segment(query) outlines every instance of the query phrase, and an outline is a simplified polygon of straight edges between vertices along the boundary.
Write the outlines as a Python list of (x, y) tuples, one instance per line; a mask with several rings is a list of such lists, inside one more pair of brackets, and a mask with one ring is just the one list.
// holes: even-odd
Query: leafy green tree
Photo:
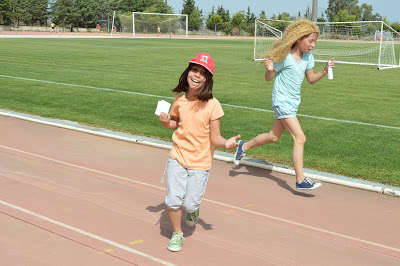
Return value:
[[(344, 9), (346, 10), (340, 10), (336, 15), (334, 19), (334, 22), (345, 22), (356, 21), (356, 16), (354, 15), (349, 14), (348, 10)], [(356, 34), (360, 32), (357, 30), (353, 34), (353, 29), (350, 27), (340, 30), (336, 30), (337, 37), (339, 37), (339, 39), (345, 38), (349, 39), (350, 38), (354, 35), (358, 35)]]
[(366, 33), (371, 34), (375, 34), (375, 31), (379, 29), (375, 28), (377, 27), (375, 26), (370, 23), (369, 23), (368, 27), (367, 25)]
[(120, 7), (122, 0), (106, 0), (105, 3), (105, 13), (112, 13), (114, 11), (119, 11), (120, 9)]
[(339, 10), (339, 11), (336, 15), (334, 19), (334, 22), (343, 22), (356, 21), (356, 16), (354, 15), (349, 14), (348, 10), (344, 9), (346, 10)]
[(122, 13), (139, 12), (143, 12), (148, 8), (152, 6), (156, 6), (154, 14), (155, 13), (166, 13), (173, 8), (167, 4), (167, 1), (159, 0), (122, 0), (119, 4), (119, 9)]
[(200, 28), (200, 24), (202, 20), (198, 11), (196, 7), (190, 15), (188, 19), (188, 29), (191, 30), (199, 30)]
[(183, 8), (181, 14), (187, 14), (188, 16), (188, 29), (191, 30), (199, 30), (200, 26), (200, 22), (202, 21), (202, 10), (199, 10), (198, 7), (195, 6), (195, 1), (193, 0), (184, 0), (183, 3)]
[(234, 26), (229, 22), (224, 22), (222, 26), (222, 30), (226, 35), (230, 35), (232, 33)]
[(211, 12), (208, 15), (208, 17), (206, 23), (206, 28), (210, 30), (214, 30), (214, 25), (211, 25), (210, 23), (210, 19), (212, 16), (216, 14), (215, 11), (215, 9), (213, 5)]
[[(153, 13), (172, 13), (172, 7), (167, 4), (167, 1), (159, 0), (154, 0), (154, 2), (151, 6), (155, 7), (156, 12)], [(148, 2), (147, 0), (146, 2)]]
[(216, 13), (222, 18), (223, 22), (230, 22), (230, 17), (229, 10), (224, 10), (224, 9), (221, 4), (221, 6), (218, 8)]
[(183, 3), (183, 8), (181, 14), (188, 14), (186, 15), (190, 16), (196, 8), (195, 3), (195, 1), (193, 0), (184, 0)]
[(384, 17), (382, 21), (386, 24), (383, 25), (383, 29), (386, 30), (388, 30), (388, 26), (385, 25), (390, 25), (389, 20), (388, 22), (387, 17)]
[(254, 14), (255, 13), (251, 13), (250, 8), (249, 6), (248, 8), (245, 19), (246, 19), (247, 23), (247, 26), (252, 25), (256, 24), (255, 23), (255, 20), (256, 18)]
[(48, 5), (48, 0), (9, 0), (11, 1), (4, 0), (0, 0), (0, 21), (3, 20), (6, 25), (10, 25), (15, 22), (19, 26), (21, 21), (26, 25), (45, 25), (47, 21), (48, 17), (48, 13), (47, 9)]
[(12, 1), (13, 9), (12, 15), (15, 21), (17, 21), (17, 25), (20, 25), (21, 20), (24, 24), (28, 25), (31, 24), (32, 18), (33, 20), (33, 15), (30, 9), (30, 4), (31, 4), (30, 0), (14, 0)]
[(278, 20), (282, 20), (287, 21), (295, 20), (296, 18), (292, 16), (288, 13), (287, 12), (283, 12), (283, 13), (278, 15)]
[(358, 15), (353, 13), (357, 13), (357, 8), (358, 0), (328, 0), (328, 7), (325, 11), (327, 15), (328, 21), (333, 21), (335, 20), (335, 16), (339, 13), (340, 10), (348, 10), (348, 14), (357, 16)]
[(372, 5), (369, 5), (365, 3), (364, 2), (361, 6), (361, 19), (364, 21), (371, 21), (373, 20), (373, 16), (372, 11), (373, 10)]
[(398, 22), (393, 22), (391, 25), (392, 28), (398, 32), (400, 32), (400, 23)]
[(213, 15), (209, 18), (208, 23), (211, 27), (214, 27), (214, 31), (217, 31), (217, 26), (222, 25), (223, 23), (223, 21), (220, 15), (219, 14), (215, 14)]
[(292, 21), (296, 20), (296, 17), (291, 16), (289, 13), (285, 12), (281, 13), (283, 14), (279, 14), (277, 17), (274, 13), (271, 18), (272, 19), (277, 20)]
[(134, 11), (134, 4), (135, 0), (121, 0), (119, 4), (119, 11), (122, 13), (130, 13), (136, 11), (135, 9)]
[(264, 10), (263, 9), (260, 13), (259, 18), (262, 19), (267, 19), (267, 18), (266, 14)]
[(12, 21), (12, 5), (11, 1), (5, 0), (0, 0), (0, 23), (3, 22), (5, 26), (6, 25), (11, 25)]
[(52, 14), (53, 18), (53, 22), (57, 25), (64, 27), (74, 23), (75, 20), (78, 15), (75, 12), (74, 4), (75, 0), (56, 0), (51, 6)]
[[(156, 33), (157, 31), (157, 27), (160, 26), (161, 31), (164, 32), (170, 32), (170, 28), (169, 21), (166, 21), (164, 23), (160, 23), (162, 15), (158, 16), (159, 15), (141, 14), (140, 17), (140, 21), (138, 27), (140, 24), (141, 31), (147, 33), (151, 32)], [(143, 10), (143, 12), (148, 13), (158, 13), (157, 11), (157, 7), (154, 5)], [(161, 20), (165, 20), (165, 18), (164, 18)]]
[(304, 17), (311, 20), (312, 16), (312, 12), (310, 6), (308, 5), (304, 15)]
[(275, 20), (282, 20), (280, 21), (274, 21), (271, 26), (283, 32), (287, 26), (289, 24), (285, 22), (282, 21), (292, 21), (296, 19), (297, 18), (291, 17), (290, 18), (290, 14), (286, 12), (285, 12), (281, 14), (280, 13), (277, 17), (274, 13), (273, 16), (271, 18)]
[(79, 27), (90, 28), (88, 27), (93, 28), (95, 27), (97, 22), (100, 18), (100, 15), (105, 11), (106, 7), (106, 6), (99, 1), (97, 0), (75, 0), (74, 10), (73, 15), (74, 13), (74, 20), (69, 22), (74, 25)]
[(367, 5), (369, 4), (364, 3), (359, 6), (357, 5), (359, 1), (357, 0), (328, 0), (328, 7), (325, 12), (329, 21), (334, 21), (336, 16), (340, 10), (348, 10), (348, 15), (354, 15), (356, 21), (362, 20), (363, 21), (379, 21), (384, 19), (379, 13), (373, 13), (373, 9), (372, 5)]
[(41, 26), (45, 25), (49, 16), (47, 8), (48, 8), (48, 0), (29, 0), (30, 4), (30, 5), (29, 9), (32, 16), (31, 20), (29, 24), (33, 25), (37, 25), (38, 24)]
[[(207, 28), (214, 31), (221, 30), (223, 31), (223, 23), (228, 22), (230, 22), (230, 19), (229, 10), (225, 10), (221, 5), (220, 8), (219, 6), (216, 13), (214, 8), (215, 7), (213, 7), (211, 12), (209, 13), (207, 23)], [(215, 14), (219, 15), (222, 20), (222, 22), (217, 24), (218, 25), (210, 24), (210, 18), (214, 16), (212, 15), (217, 15)]]
[(245, 30), (250, 36), (254, 36), (255, 34), (255, 24), (251, 24), (247, 26), (246, 26)]
[(317, 18), (317, 22), (326, 22), (325, 18), (324, 17), (324, 13), (322, 13), (320, 18)]
[(209, 13), (209, 17), (210, 17), (215, 14), (215, 9), (213, 5), (211, 12)]
[(233, 26), (239, 29), (239, 31), (244, 30), (247, 24), (247, 20), (246, 22), (244, 11), (237, 11), (233, 16), (231, 22)]

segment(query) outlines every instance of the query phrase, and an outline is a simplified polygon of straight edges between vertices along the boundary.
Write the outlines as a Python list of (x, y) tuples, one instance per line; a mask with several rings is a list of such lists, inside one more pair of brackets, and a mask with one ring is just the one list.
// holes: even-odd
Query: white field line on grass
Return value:
[[(28, 78), (3, 75), (0, 74), (0, 77), (16, 79), (23, 80), (53, 84), (66, 86), (79, 87), (100, 90), (109, 91), (122, 93), (139, 95), (144, 96), (158, 98), (174, 99), (174, 97), (162, 96), (143, 93), (137, 92), (118, 90), (114, 89), (90, 86), (75, 84), (57, 82), (42, 80)], [(331, 121), (350, 124), (354, 124), (368, 126), (400, 130), (400, 127), (389, 126), (355, 121), (337, 119), (300, 114), (297, 114), (297, 116), (306, 117), (316, 119)], [(266, 112), (274, 112), (271, 110), (242, 106), (227, 104), (221, 103), (222, 106), (225, 106), (235, 108), (251, 110)]]

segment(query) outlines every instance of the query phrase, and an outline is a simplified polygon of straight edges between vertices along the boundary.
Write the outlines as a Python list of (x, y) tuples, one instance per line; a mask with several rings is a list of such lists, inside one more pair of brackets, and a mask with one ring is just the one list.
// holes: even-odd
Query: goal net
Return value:
[(119, 32), (122, 34), (133, 36), (133, 16), (131, 15), (127, 15), (117, 14), (115, 21), (115, 24), (119, 24)]
[[(336, 63), (341, 63), (365, 65), (373, 65), (378, 67), (378, 69), (400, 67), (400, 63), (396, 57), (394, 46), (395, 37), (399, 38), (399, 33), (383, 22), (381, 21), (360, 21), (358, 22), (318, 22), (314, 23), (320, 28), (320, 33), (317, 46), (312, 51), (316, 61), (327, 61), (333, 57)], [(282, 37), (282, 34), (285, 29), (292, 21), (283, 21), (267, 19), (256, 19), (254, 46), (254, 60), (261, 60), (265, 59), (265, 53), (277, 39)]]
[(188, 38), (188, 15), (184, 14), (173, 14), (153, 13), (133, 12), (132, 14), (131, 25), (133, 37), (142, 37), (146, 38), (157, 37), (171, 38), (175, 37), (182, 38)]

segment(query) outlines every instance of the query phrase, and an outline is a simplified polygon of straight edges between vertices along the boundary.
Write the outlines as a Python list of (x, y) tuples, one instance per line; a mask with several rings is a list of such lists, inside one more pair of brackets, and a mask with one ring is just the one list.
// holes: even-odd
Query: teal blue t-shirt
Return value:
[(297, 61), (289, 52), (287, 56), (282, 62), (276, 63), (274, 61), (274, 69), (277, 73), (275, 78), (272, 95), (272, 107), (278, 106), (284, 108), (285, 106), (290, 107), (297, 109), (301, 101), (301, 85), (304, 79), (305, 75), (305, 71), (314, 68), (314, 56), (310, 53), (303, 53), (303, 57), (301, 61)]

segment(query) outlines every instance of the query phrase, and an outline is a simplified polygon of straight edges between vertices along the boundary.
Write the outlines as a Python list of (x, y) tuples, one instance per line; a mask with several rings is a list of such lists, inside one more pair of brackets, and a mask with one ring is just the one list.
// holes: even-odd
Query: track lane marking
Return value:
[[(311, 226), (293, 221), (262, 213), (239, 207), (221, 202), (203, 198), (202, 200), (221, 206), (228, 208), (255, 215), (297, 226), (308, 229), (346, 239), (366, 244), (373, 246), (390, 250), (400, 253), (400, 249), (377, 243), (342, 234), (323, 229), (317, 227)], [(162, 190), (166, 190), (166, 188), (150, 184), (143, 182), (130, 179), (116, 175), (101, 171), (77, 165), (73, 164), (50, 158), (36, 154), (20, 150), (6, 146), (0, 145), (1, 148), (28, 155), (57, 163), (92, 172), (122, 180), (143, 185), (149, 187), (156, 188)], [(383, 253), (387, 255), (394, 256), (394, 255)], [(232, 210), (229, 211), (232, 213)], [(400, 256), (395, 256), (396, 257), (400, 257)], [(2, 203), (1, 199), (0, 203)]]
[[(95, 239), (108, 244), (124, 250), (146, 258), (161, 264), (171, 266), (176, 265), (160, 259), (150, 255), (126, 246), (105, 238), (99, 236), (83, 230), (61, 222), (50, 218), (45, 216), (23, 208), (13, 204), (0, 200), (0, 204), (4, 205), (11, 208), (30, 215), (40, 219), (62, 227), (78, 233), (85, 236)], [(103, 252), (112, 252), (112, 249), (108, 249)]]

